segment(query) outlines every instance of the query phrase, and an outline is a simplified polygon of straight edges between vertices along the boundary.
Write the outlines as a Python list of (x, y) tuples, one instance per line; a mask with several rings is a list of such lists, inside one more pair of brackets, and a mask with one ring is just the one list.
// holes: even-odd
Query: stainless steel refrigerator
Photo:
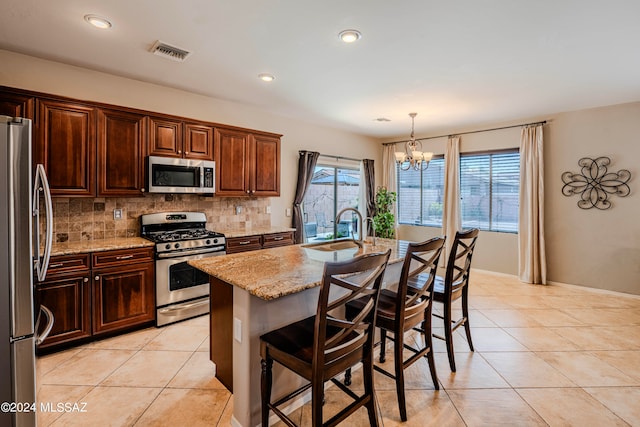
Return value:
[[(31, 120), (0, 116), (0, 402), (2, 406), (0, 413), (0, 426), (36, 426), (36, 405), (35, 346), (45, 338), (54, 323), (51, 312), (44, 307), (34, 308), (34, 274), (43, 281), (48, 267), (52, 236), (52, 202), (43, 166), (39, 165), (32, 171), (31, 149), (32, 125)], [(42, 313), (47, 322), (39, 327)], [(36, 311), (39, 318), (34, 322)]]

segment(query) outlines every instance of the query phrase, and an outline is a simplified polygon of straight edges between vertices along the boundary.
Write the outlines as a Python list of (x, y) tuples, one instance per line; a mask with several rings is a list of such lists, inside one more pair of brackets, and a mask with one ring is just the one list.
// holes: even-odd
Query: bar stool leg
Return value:
[(262, 426), (269, 426), (269, 405), (271, 400), (272, 378), (272, 368), (273, 362), (267, 355), (267, 360), (261, 360), (261, 388), (262, 410), (261, 416), (262, 420)]

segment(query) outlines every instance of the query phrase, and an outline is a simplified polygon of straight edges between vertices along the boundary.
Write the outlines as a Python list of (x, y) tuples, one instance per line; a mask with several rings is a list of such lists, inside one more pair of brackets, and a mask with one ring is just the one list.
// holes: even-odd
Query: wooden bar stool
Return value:
[[(402, 268), (397, 291), (383, 289), (379, 299), (375, 327), (380, 328), (381, 336), (380, 362), (385, 362), (387, 331), (394, 335), (388, 338), (394, 342), (394, 373), (391, 373), (376, 365), (373, 369), (395, 380), (401, 421), (407, 421), (404, 379), (404, 370), (423, 357), (427, 358), (435, 390), (439, 388), (431, 342), (432, 289), (439, 259), (444, 243), (444, 238), (434, 238), (427, 241), (408, 245)], [(423, 332), (425, 344), (423, 348), (415, 348), (405, 343), (405, 333), (414, 329)], [(347, 304), (347, 318), (357, 313), (364, 301), (357, 300)], [(413, 354), (404, 361), (403, 349), (409, 349)], [(350, 385), (350, 370), (346, 371), (345, 384)], [(410, 278), (414, 284), (414, 289), (409, 290), (407, 285)]]
[[(311, 387), (312, 397), (312, 426), (335, 426), (363, 405), (367, 408), (371, 426), (378, 426), (373, 385), (373, 355), (375, 314), (383, 275), (390, 255), (390, 250), (385, 253), (362, 255), (349, 261), (325, 264), (316, 315), (262, 335), (261, 339), (261, 367), (262, 426), (268, 426), (270, 409), (289, 426), (296, 426), (278, 407)], [(272, 367), (274, 361), (311, 382), (274, 402), (271, 401)], [(324, 383), (330, 380), (355, 400), (323, 424), (322, 406), (324, 398)], [(363, 363), (364, 379), (364, 393), (359, 396), (333, 378), (359, 362)], [(364, 299), (365, 303), (361, 310), (351, 319), (346, 319), (344, 305), (356, 298)]]

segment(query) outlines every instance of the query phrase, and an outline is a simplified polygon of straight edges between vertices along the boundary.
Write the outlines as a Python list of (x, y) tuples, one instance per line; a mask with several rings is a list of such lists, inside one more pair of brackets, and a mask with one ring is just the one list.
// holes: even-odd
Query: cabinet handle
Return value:
[(124, 260), (133, 258), (133, 255), (124, 255), (122, 256), (116, 256), (116, 259), (119, 260)]
[(246, 245), (251, 243), (251, 241), (243, 241), (239, 242), (239, 245)]
[(63, 267), (64, 265), (64, 263), (57, 263), (53, 264), (51, 264), (50, 263), (49, 268), (56, 268)]
[(89, 280), (89, 279), (85, 277), (83, 280), (83, 282), (87, 283)]
[(284, 239), (284, 237), (280, 236), (278, 237), (274, 237), (275, 242), (276, 241), (280, 241)]
[(95, 280), (97, 281), (101, 279), (100, 278), (97, 274), (94, 279)]

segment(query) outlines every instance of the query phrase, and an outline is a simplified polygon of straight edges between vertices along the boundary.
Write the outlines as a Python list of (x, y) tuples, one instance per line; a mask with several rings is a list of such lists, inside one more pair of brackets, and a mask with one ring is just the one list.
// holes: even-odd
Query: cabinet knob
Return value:
[(246, 193), (249, 194), (250, 194), (250, 190), (247, 190)]
[(146, 189), (142, 188), (139, 190), (143, 193), (146, 191), (144, 190)]
[(182, 153), (182, 150), (178, 150), (177, 153), (180, 154)]
[(89, 279), (85, 277), (83, 280), (84, 283), (85, 281), (85, 283), (89, 281)]
[(97, 274), (94, 279), (97, 281), (101, 279), (100, 278)]
[(187, 151), (185, 151), (185, 155), (188, 155), (190, 153)]

